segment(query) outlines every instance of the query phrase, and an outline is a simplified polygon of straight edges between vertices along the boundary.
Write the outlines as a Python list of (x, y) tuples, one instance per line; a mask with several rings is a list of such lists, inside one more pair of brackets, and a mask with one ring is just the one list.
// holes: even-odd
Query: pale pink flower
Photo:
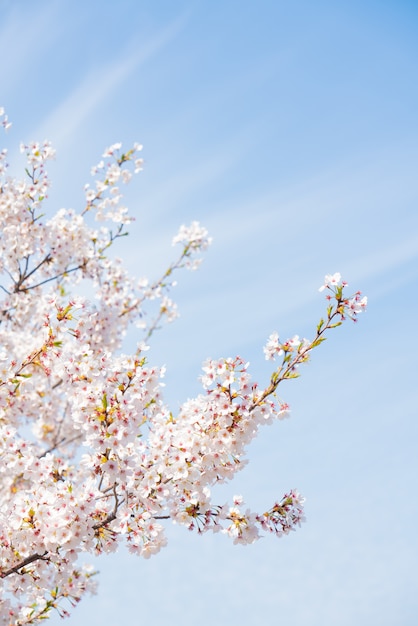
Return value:
[[(325, 278), (324, 284), (319, 288), (319, 291), (323, 291), (326, 288), (331, 286), (332, 287), (336, 287), (340, 286), (341, 282), (341, 274), (337, 272), (337, 273), (331, 275), (331, 274), (326, 275)], [(346, 283), (343, 284), (347, 285)]]

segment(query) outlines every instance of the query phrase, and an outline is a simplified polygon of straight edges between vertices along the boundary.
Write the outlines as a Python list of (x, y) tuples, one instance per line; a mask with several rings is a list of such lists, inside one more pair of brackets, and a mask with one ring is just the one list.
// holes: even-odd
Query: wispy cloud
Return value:
[[(1, 24), (0, 31), (0, 55), (2, 59), (0, 71), (3, 94), (12, 94), (14, 89), (22, 85), (22, 77), (33, 70), (31, 64), (34, 54), (38, 54), (47, 48), (52, 46), (54, 42), (59, 36), (57, 28), (53, 26), (56, 13), (56, 6), (52, 4), (47, 4), (43, 6), (37, 6), (35, 10), (28, 15), (27, 9), (16, 5), (9, 7), (0, 7)], [(7, 106), (7, 101), (1, 104)]]
[[(414, 280), (416, 285), (418, 270), (418, 234), (414, 234), (410, 236), (405, 236), (404, 240), (395, 242), (392, 246), (376, 249), (363, 255), (357, 256), (355, 260), (347, 263), (350, 274), (355, 281), (359, 283), (366, 280), (380, 278), (384, 275), (388, 275), (394, 271), (399, 270), (396, 276), (382, 282), (380, 280), (376, 286), (375, 297), (381, 297), (408, 281)], [(408, 267), (412, 262), (414, 267)]]
[[(396, 230), (376, 223), (376, 211), (382, 206), (390, 206), (392, 202), (403, 204), (399, 189), (408, 190), (408, 172), (387, 170), (384, 155), (380, 162), (378, 154), (371, 154), (368, 168), (344, 164), (283, 188), (277, 185), (249, 199), (238, 191), (236, 196), (211, 207), (205, 201), (205, 185), (221, 182), (227, 171), (239, 160), (240, 146), (235, 153), (232, 144), (229, 149), (222, 150), (219, 159), (213, 155), (206, 156), (189, 171), (181, 171), (142, 201), (159, 226), (149, 238), (143, 240), (138, 252), (138, 241), (127, 252), (133, 267), (143, 260), (167, 258), (167, 243), (178, 215), (169, 215), (169, 209), (201, 196), (203, 201), (193, 217), (202, 221), (214, 238), (214, 245), (207, 260), (216, 279), (204, 287), (197, 300), (195, 290), (183, 305), (191, 317), (198, 316), (199, 309), (210, 310), (213, 301), (221, 299), (229, 310), (234, 311), (234, 302), (253, 302), (255, 295), (272, 294), (272, 282), (282, 295), (269, 296), (273, 305), (257, 309), (257, 319), (267, 326), (280, 316), (311, 319), (310, 304), (318, 298), (317, 288), (326, 272), (341, 271), (353, 289), (373, 286), (373, 298), (384, 296), (417, 273), (415, 260), (418, 255), (418, 236), (409, 223)], [(344, 245), (331, 247), (331, 242), (340, 240), (333, 229), (336, 217), (339, 221), (343, 215), (351, 215), (345, 223)], [(253, 315), (251, 307), (245, 307), (240, 313), (240, 320), (249, 326)], [(156, 268), (150, 263), (151, 272)]]
[(75, 132), (88, 116), (93, 112), (100, 102), (120, 85), (142, 64), (163, 48), (176, 36), (183, 26), (187, 18), (183, 15), (172, 22), (152, 38), (138, 47), (137, 40), (130, 42), (122, 57), (87, 74), (78, 85), (53, 112), (48, 114), (43, 123), (32, 133), (36, 137), (41, 138), (45, 136), (53, 137), (55, 146), (64, 141)]

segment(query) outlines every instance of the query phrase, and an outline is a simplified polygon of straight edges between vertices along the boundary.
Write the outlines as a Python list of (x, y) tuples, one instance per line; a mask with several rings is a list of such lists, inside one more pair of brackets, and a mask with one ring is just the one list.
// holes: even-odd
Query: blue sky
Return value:
[(415, 625), (418, 608), (416, 516), (417, 512), (417, 329), (418, 240), (417, 113), (418, 8), (414, 1), (214, 1), (127, 0), (91, 2), (0, 0), (0, 99), (14, 124), (7, 137), (12, 162), (19, 163), (18, 142), (50, 138), (58, 151), (51, 168), (50, 209), (81, 206), (83, 186), (105, 147), (115, 141), (144, 143), (145, 170), (128, 189), (127, 201), (137, 220), (118, 251), (134, 274), (157, 276), (174, 255), (170, 243), (180, 224), (197, 219), (209, 229), (214, 241), (199, 272), (181, 275), (174, 295), (182, 317), (154, 338), (150, 359), (167, 365), (167, 397), (175, 410), (183, 400), (199, 392), (198, 374), (204, 358), (241, 355), (251, 362), (253, 378), (263, 383), (270, 373), (261, 351), (268, 334), (311, 336), (324, 307), (318, 289), (326, 273), (340, 271), (352, 287), (369, 295), (369, 310), (357, 324), (338, 329), (313, 357), (299, 380), (290, 382), (280, 393), (292, 406), (292, 419), (265, 429), (250, 450), (250, 465), (218, 494), (220, 500), (241, 492), (250, 508), (263, 510), (288, 489), (296, 486), (306, 497), (307, 524), (291, 536), (277, 541), (270, 537), (246, 548), (232, 546), (224, 536), (198, 536), (170, 527), (168, 547), (148, 562), (123, 554), (99, 559), (100, 591), (97, 597), (84, 600), (67, 623), (88, 626), (93, 620), (114, 623), (185, 624), (195, 620), (202, 626), (236, 621), (243, 625), (290, 622), (296, 626)]

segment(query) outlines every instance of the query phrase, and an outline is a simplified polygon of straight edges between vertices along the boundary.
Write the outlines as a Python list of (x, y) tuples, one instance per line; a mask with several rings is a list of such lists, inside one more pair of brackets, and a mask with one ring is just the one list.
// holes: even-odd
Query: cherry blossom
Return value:
[(324, 284), (319, 288), (319, 291), (323, 291), (325, 288), (330, 287), (341, 286), (339, 285), (343, 284), (348, 287), (348, 283), (342, 283), (341, 278), (341, 274), (338, 272), (333, 274), (329, 274), (325, 276)]
[[(169, 521), (198, 533), (221, 532), (238, 544), (251, 544), (265, 532), (280, 537), (299, 527), (304, 520), (303, 497), (293, 488), (262, 514), (247, 508), (241, 495), (233, 496), (231, 503), (215, 503), (212, 493), (218, 484), (232, 479), (248, 462), (247, 449), (260, 427), (289, 416), (289, 406), (276, 395), (280, 382), (299, 376), (299, 370), (328, 331), (340, 325), (348, 317), (354, 320), (366, 309), (367, 299), (359, 293), (346, 297), (340, 273), (325, 276), (327, 308), (310, 340), (295, 336), (281, 341), (277, 332), (271, 334), (264, 349), (266, 359), (274, 361), (271, 377), (264, 385), (253, 381), (248, 362), (240, 356), (205, 360), (202, 371), (202, 392), (172, 412), (163, 398), (165, 368), (153, 365), (149, 357), (152, 334), (179, 315), (172, 295), (179, 269), (195, 269), (211, 242), (207, 230), (197, 222), (181, 227), (172, 241), (181, 251), (159, 278), (131, 278), (119, 259), (110, 259), (106, 252), (125, 234), (132, 219), (123, 203), (122, 189), (142, 167), (141, 144), (125, 150), (119, 142), (109, 147), (91, 172), (93, 180), (85, 186), (85, 204), (77, 210), (61, 208), (51, 215), (47, 208), (49, 182), (45, 164), (56, 155), (50, 142), (21, 144), (28, 163), (23, 179), (8, 178), (5, 149), (0, 154), (0, 279), (1, 295), (0, 318), (0, 481), (0, 575), (4, 581), (0, 594), (0, 625), (38, 624), (56, 610), (64, 617), (86, 593), (95, 593), (96, 579), (91, 568), (78, 564), (81, 553), (111, 553), (124, 542), (132, 553), (149, 559), (166, 545), (165, 528)], [(128, 329), (136, 333), (137, 344), (131, 355), (122, 353), (121, 346)], [(3, 127), (10, 127), (4, 109), (0, 109)]]

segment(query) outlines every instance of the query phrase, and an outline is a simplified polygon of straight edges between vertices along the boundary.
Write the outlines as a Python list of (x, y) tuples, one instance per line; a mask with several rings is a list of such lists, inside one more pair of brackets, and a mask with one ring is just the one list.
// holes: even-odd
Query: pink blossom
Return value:
[[(181, 268), (195, 269), (201, 261), (199, 255), (212, 243), (206, 229), (196, 222), (180, 228), (172, 243), (182, 245), (180, 254), (158, 279), (132, 279), (120, 260), (107, 256), (108, 249), (124, 234), (132, 218), (123, 203), (123, 188), (142, 167), (140, 143), (122, 152), (122, 143), (112, 144), (92, 171), (93, 181), (84, 187), (84, 205), (77, 210), (62, 208), (46, 219), (42, 208), (50, 186), (45, 164), (56, 155), (48, 141), (22, 144), (21, 149), (26, 156), (26, 177), (19, 180), (7, 177), (6, 151), (0, 151), (0, 271), (2, 284), (0, 314), (0, 471), (2, 486), (0, 497), (0, 569), (4, 589), (0, 607), (0, 623), (33, 624), (48, 617), (54, 605), (65, 615), (64, 601), (77, 602), (84, 594), (96, 591), (91, 569), (78, 565), (80, 555), (115, 552), (123, 542), (133, 554), (149, 559), (166, 545), (165, 526), (168, 520), (202, 534), (209, 531), (226, 533), (236, 544), (252, 544), (264, 532), (282, 537), (304, 522), (303, 497), (292, 489), (261, 515), (243, 508), (243, 496), (234, 495), (231, 504), (213, 502), (212, 486), (231, 479), (248, 463), (247, 452), (260, 427), (289, 416), (289, 406), (277, 397), (278, 384), (297, 375), (297, 369), (321, 340), (324, 332), (340, 324), (345, 314), (353, 319), (366, 308), (367, 298), (358, 293), (349, 298), (342, 294), (346, 284), (338, 273), (324, 278), (331, 302), (312, 342), (295, 335), (282, 342), (274, 331), (263, 348), (267, 360), (282, 359), (265, 384), (253, 382), (248, 362), (240, 356), (206, 360), (203, 365), (202, 392), (171, 411), (163, 398), (165, 368), (153, 365), (148, 356), (152, 334), (179, 315), (173, 293), (177, 281), (173, 277)], [(130, 355), (120, 352), (124, 337), (130, 327), (136, 327), (138, 340)], [(10, 126), (1, 107), (2, 126)], [(89, 297), (78, 296), (80, 285)]]
[(337, 272), (337, 273), (331, 275), (331, 274), (326, 275), (325, 278), (324, 284), (319, 288), (319, 291), (323, 291), (326, 288), (330, 286), (334, 287), (339, 286), (340, 286), (341, 282), (341, 274)]

